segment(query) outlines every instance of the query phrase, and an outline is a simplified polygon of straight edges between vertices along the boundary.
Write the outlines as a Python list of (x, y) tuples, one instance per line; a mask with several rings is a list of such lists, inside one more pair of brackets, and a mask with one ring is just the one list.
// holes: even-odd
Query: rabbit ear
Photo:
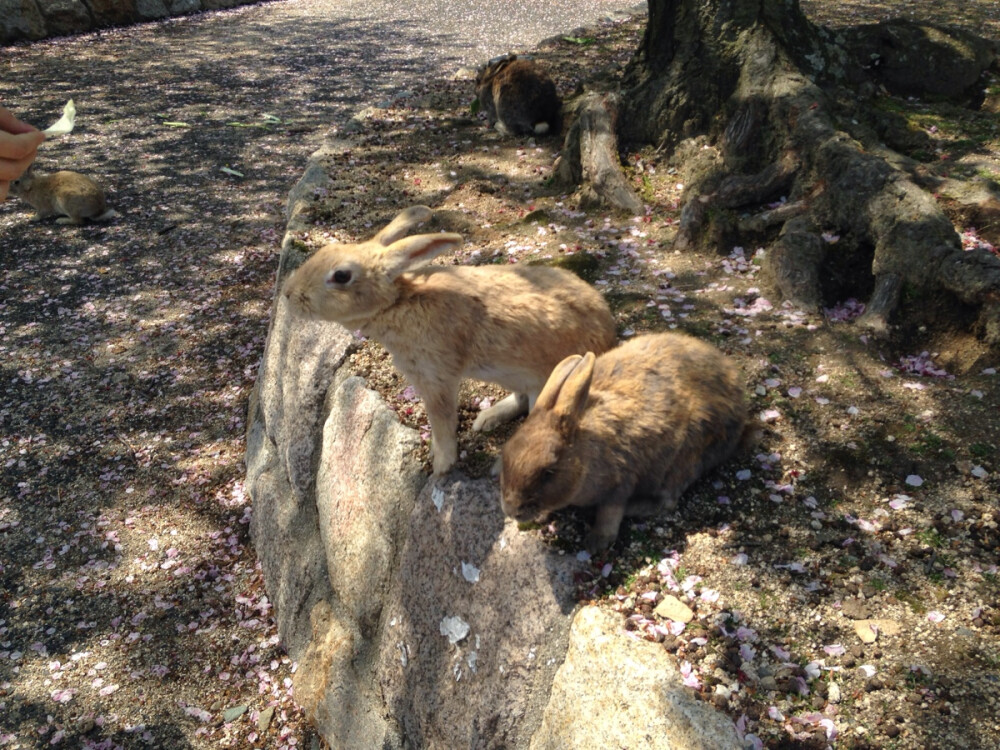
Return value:
[(552, 410), (556, 416), (560, 417), (564, 424), (575, 425), (584, 412), (588, 398), (596, 356), (591, 352), (587, 352), (576, 365), (566, 378), (558, 393), (555, 404)]
[(403, 237), (414, 228), (430, 219), (433, 212), (428, 206), (419, 205), (408, 208), (399, 214), (373, 238), (374, 242), (386, 247)]
[(394, 242), (381, 253), (381, 260), (385, 273), (391, 281), (404, 272), (417, 267), (431, 260), (441, 253), (461, 245), (463, 239), (461, 235), (452, 233), (442, 233), (411, 236)]
[(585, 356), (571, 355), (558, 364), (554, 369), (538, 397), (535, 404), (535, 409), (543, 409), (551, 411), (566, 425), (574, 425), (582, 414), (586, 404), (593, 373), (595, 355), (589, 351)]
[(570, 355), (560, 362), (552, 371), (537, 398), (533, 408), (538, 409), (551, 410), (555, 405), (561, 388), (578, 363), (584, 358), (579, 355)]

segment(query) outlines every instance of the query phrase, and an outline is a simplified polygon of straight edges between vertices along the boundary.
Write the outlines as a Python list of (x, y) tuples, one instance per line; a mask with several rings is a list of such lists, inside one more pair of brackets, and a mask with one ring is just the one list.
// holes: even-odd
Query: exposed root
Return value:
[(583, 96), (576, 106), (577, 116), (567, 133), (562, 153), (556, 166), (556, 177), (564, 183), (581, 186), (581, 207), (606, 206), (633, 214), (642, 214), (644, 205), (629, 185), (621, 170), (615, 125), (617, 119), (618, 99), (612, 94), (589, 93)]
[[(761, 25), (746, 29), (730, 62), (736, 67), (733, 89), (721, 110), (729, 114), (713, 123), (715, 160), (704, 159), (692, 170), (675, 160), (676, 167), (688, 172), (677, 247), (718, 246), (741, 234), (769, 246), (765, 256), (768, 276), (783, 297), (814, 311), (824, 303), (824, 281), (830, 270), (858, 258), (870, 257), (870, 270), (859, 287), (872, 291), (859, 324), (876, 333), (885, 333), (905, 289), (917, 295), (944, 291), (982, 311), (979, 330), (991, 344), (1000, 344), (1000, 258), (985, 249), (965, 250), (952, 222), (926, 187), (939, 187), (919, 164), (879, 143), (838, 106), (835, 96), (845, 90), (816, 83), (817, 76), (805, 72), (800, 58), (785, 47), (781, 35)], [(904, 57), (893, 56), (891, 71), (880, 70), (882, 80), (920, 81), (920, 75), (907, 78), (900, 68)], [(901, 31), (867, 32), (858, 36), (870, 44), (902, 34), (909, 39), (914, 30), (908, 25)], [(990, 189), (969, 202), (987, 211), (1000, 202)], [(989, 56), (979, 48), (978, 64), (990, 64)], [(967, 189), (951, 182), (948, 186), (956, 195)], [(838, 59), (850, 59), (852, 54), (841, 50)], [(691, 108), (689, 97), (676, 105)], [(935, 41), (947, 34), (935, 29)], [(666, 85), (678, 87), (676, 78)], [(838, 60), (836, 51), (826, 57)]]

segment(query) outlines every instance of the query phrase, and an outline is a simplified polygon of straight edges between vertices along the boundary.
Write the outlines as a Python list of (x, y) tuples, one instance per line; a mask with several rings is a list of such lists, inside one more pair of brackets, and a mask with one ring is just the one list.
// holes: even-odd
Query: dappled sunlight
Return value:
[[(886, 745), (898, 735), (907, 747), (932, 746), (946, 725), (970, 740), (1000, 736), (977, 702), (993, 690), (998, 653), (997, 514), (1000, 393), (996, 355), (935, 322), (920, 290), (906, 289), (895, 335), (878, 339), (857, 324), (865, 291), (829, 278), (822, 310), (803, 310), (777, 299), (760, 270), (772, 236), (742, 248), (721, 242), (704, 253), (674, 251), (684, 184), (664, 155), (652, 148), (626, 154), (625, 176), (648, 208), (636, 217), (582, 209), (572, 191), (551, 181), (560, 139), (505, 139), (471, 113), (472, 81), (449, 78), (457, 67), (486, 59), (500, 41), (472, 42), (422, 31), (415, 22), (313, 15), (296, 11), (271, 23), (262, 8), (6, 49), (13, 75), (0, 80), (0, 96), (30, 121), (47, 122), (70, 95), (78, 102), (77, 132), (43, 147), (38, 166), (75, 168), (104, 179), (120, 219), (105, 226), (30, 224), (24, 203), (0, 205), (0, 583), (0, 746), (26, 726), (38, 743), (95, 748), (101, 738), (129, 747), (287, 747), (310, 737), (291, 695), (292, 663), (281, 647), (249, 537), (252, 509), (243, 484), (246, 414), (268, 327), (287, 192), (327, 133), (350, 141), (324, 159), (332, 183), (316, 195), (304, 244), (361, 240), (402, 207), (425, 202), (439, 214), (434, 228), (461, 232), (466, 244), (438, 263), (549, 263), (573, 270), (605, 293), (623, 339), (668, 329), (708, 340), (735, 359), (746, 377), (751, 418), (762, 434), (757, 444), (693, 485), (674, 513), (625, 523), (615, 548), (597, 557), (579, 556), (578, 599), (621, 613), (626, 633), (662, 644), (677, 659), (686, 687), (730, 715), (748, 741), (826, 743), (856, 735)], [(563, 39), (547, 46), (564, 97), (594, 71), (613, 76), (634, 51), (639, 26), (604, 28), (601, 40)], [(424, 440), (420, 457), (428, 456), (426, 414), (414, 391), (373, 342), (363, 342), (348, 360)], [(497, 387), (467, 382), (461, 392), (459, 469), (485, 477), (514, 425), (486, 435), (469, 429), (478, 412), (503, 396)], [(942, 8), (938, 3), (806, 3), (806, 13), (844, 24)], [(570, 511), (523, 533), (563, 554), (577, 555), (588, 514)], [(994, 163), (920, 112), (921, 142), (958, 152), (973, 170)], [(993, 5), (975, 0), (956, 13), (967, 26), (998, 29)], [(907, 706), (895, 734), (885, 733), (883, 702)], [(988, 250), (989, 238), (962, 226), (969, 252)], [(350, 114), (371, 102), (353, 135), (344, 131)], [(822, 237), (834, 255), (848, 243), (828, 231)], [(668, 610), (668, 595), (688, 608)]]

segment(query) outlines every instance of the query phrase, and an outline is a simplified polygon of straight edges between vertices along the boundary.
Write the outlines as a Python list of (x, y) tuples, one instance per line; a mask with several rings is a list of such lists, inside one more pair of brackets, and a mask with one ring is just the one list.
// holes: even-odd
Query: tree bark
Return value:
[(621, 171), (615, 124), (619, 105), (617, 97), (610, 94), (591, 93), (583, 96), (576, 106), (576, 117), (567, 134), (563, 149), (555, 168), (556, 176), (561, 182), (581, 185), (581, 206), (606, 206), (632, 214), (641, 214), (644, 209), (642, 202), (629, 185)]

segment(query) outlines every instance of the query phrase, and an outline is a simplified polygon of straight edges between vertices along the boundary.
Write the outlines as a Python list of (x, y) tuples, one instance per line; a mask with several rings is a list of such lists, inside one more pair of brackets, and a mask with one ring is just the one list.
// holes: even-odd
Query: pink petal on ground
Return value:
[(680, 672), (682, 676), (684, 685), (696, 689), (700, 689), (701, 683), (696, 673), (693, 672), (691, 665), (688, 661), (684, 661), (680, 666)]
[(908, 507), (911, 500), (910, 496), (902, 495), (896, 495), (889, 503), (890, 507), (895, 510), (900, 510)]
[(828, 718), (824, 718), (817, 723), (826, 730), (827, 740), (834, 740), (837, 736), (837, 730), (832, 720)]

